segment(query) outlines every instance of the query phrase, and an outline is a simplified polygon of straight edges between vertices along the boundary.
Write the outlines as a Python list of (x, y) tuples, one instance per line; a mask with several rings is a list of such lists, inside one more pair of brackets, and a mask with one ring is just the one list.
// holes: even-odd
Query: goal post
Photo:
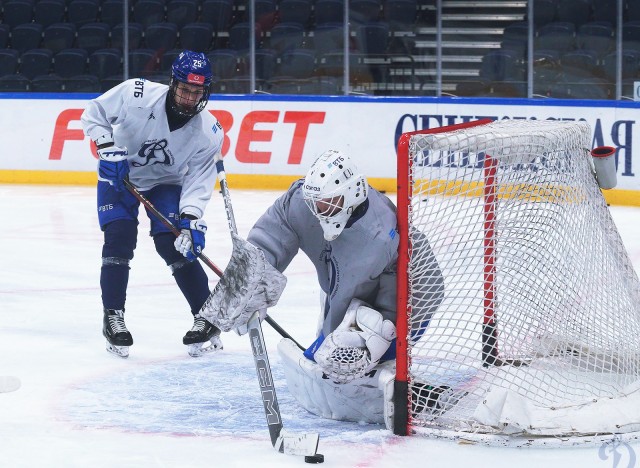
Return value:
[[(419, 433), (505, 444), (550, 444), (550, 440), (591, 441), (600, 436), (640, 432), (640, 284), (599, 188), (590, 152), (591, 130), (586, 122), (483, 120), (474, 122), (403, 134), (398, 143), (398, 228), (399, 234), (396, 380), (394, 390), (394, 432), (401, 435)], [(438, 275), (444, 286), (426, 314), (424, 310), (429, 293), (424, 284), (433, 284)]]

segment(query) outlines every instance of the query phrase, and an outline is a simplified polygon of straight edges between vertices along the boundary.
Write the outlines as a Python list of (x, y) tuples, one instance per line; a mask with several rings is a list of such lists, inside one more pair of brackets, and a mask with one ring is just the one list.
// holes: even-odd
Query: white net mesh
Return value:
[[(506, 121), (443, 133), (412, 135), (409, 145), (409, 180), (413, 194), (409, 202), (409, 241), (412, 247), (409, 259), (408, 278), (412, 309), (409, 338), (411, 425), (434, 429), (476, 433), (557, 436), (631, 432), (640, 430), (639, 380), (640, 376), (640, 285), (593, 174), (590, 156), (590, 129), (586, 123), (564, 123), (544, 121)], [(440, 272), (444, 281), (444, 294), (435, 298), (432, 287)], [(444, 394), (448, 401), (419, 404)], [(425, 320), (434, 304), (438, 306), (427, 327)]]

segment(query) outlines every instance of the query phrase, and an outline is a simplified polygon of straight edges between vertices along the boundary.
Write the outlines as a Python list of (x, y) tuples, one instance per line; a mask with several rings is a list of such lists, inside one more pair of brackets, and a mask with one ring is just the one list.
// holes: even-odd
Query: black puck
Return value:
[(314, 455), (305, 456), (305, 462), (308, 463), (318, 464), (324, 462), (324, 455), (319, 453)]

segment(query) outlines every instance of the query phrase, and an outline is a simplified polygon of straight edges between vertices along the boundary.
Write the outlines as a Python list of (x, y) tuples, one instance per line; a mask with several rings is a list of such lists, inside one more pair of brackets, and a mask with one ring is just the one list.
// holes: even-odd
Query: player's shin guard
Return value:
[(129, 263), (133, 256), (137, 238), (137, 226), (135, 222), (130, 220), (116, 220), (104, 226), (104, 242), (102, 250), (102, 264), (100, 278), (103, 308), (119, 310), (124, 309), (129, 276)]

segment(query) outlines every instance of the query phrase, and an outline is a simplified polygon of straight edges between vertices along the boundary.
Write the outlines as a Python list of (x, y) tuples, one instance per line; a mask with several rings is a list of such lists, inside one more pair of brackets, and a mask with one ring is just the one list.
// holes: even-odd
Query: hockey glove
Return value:
[(180, 235), (175, 239), (174, 245), (177, 251), (191, 261), (195, 260), (202, 252), (205, 246), (205, 236), (207, 229), (207, 225), (205, 221), (201, 219), (181, 219), (179, 223), (179, 227), (181, 231)]
[(112, 145), (96, 150), (100, 158), (98, 172), (99, 180), (105, 181), (112, 185), (117, 192), (126, 190), (124, 182), (129, 173), (129, 165), (127, 160), (128, 152), (126, 148), (119, 147)]
[(396, 336), (395, 326), (391, 321), (387, 320), (377, 311), (365, 305), (361, 300), (353, 299), (341, 324), (331, 333), (325, 339), (314, 354), (314, 359), (328, 377), (337, 383), (347, 383), (362, 377), (376, 366)]

